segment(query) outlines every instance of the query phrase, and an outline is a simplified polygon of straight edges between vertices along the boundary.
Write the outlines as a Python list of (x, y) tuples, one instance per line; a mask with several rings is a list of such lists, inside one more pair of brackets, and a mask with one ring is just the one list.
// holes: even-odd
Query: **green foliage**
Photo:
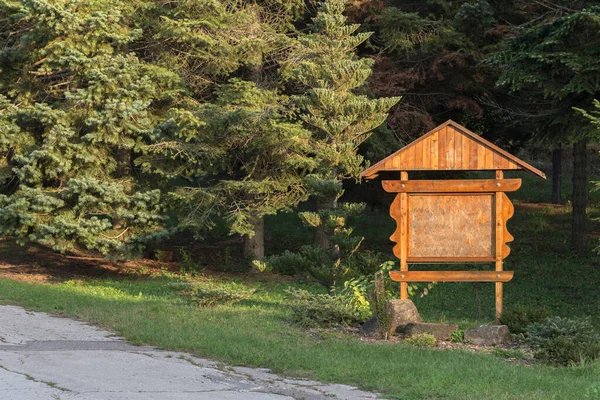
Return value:
[(450, 340), (451, 342), (460, 343), (464, 342), (464, 330), (458, 329), (455, 331), (451, 333)]
[[(335, 182), (348, 177), (356, 178), (363, 167), (363, 158), (357, 152), (357, 147), (371, 135), (374, 128), (382, 124), (387, 118), (387, 112), (401, 98), (391, 98), (369, 99), (366, 95), (355, 93), (361, 89), (371, 74), (372, 60), (367, 58), (358, 58), (355, 53), (358, 46), (370, 37), (371, 33), (354, 33), (360, 28), (358, 24), (347, 25), (343, 15), (345, 0), (327, 0), (322, 3), (310, 26), (312, 33), (298, 36), (298, 45), (293, 48), (288, 64), (292, 79), (306, 87), (306, 94), (294, 96), (292, 99), (299, 109), (300, 117), (313, 132), (313, 146), (322, 180)], [(332, 194), (322, 195), (327, 198), (333, 198)], [(310, 193), (324, 193), (319, 190), (315, 190)]]
[(512, 334), (519, 334), (524, 333), (529, 325), (533, 323), (540, 323), (550, 317), (549, 309), (536, 307), (528, 307), (517, 303), (517, 306), (513, 308), (506, 308), (503, 312), (500, 318), (500, 323), (508, 326), (509, 329)]
[(591, 135), (579, 112), (574, 109), (590, 111), (593, 105), (593, 99), (600, 91), (600, 81), (596, 78), (600, 72), (599, 56), (600, 50), (597, 33), (600, 26), (600, 8), (592, 7), (526, 29), (514, 38), (506, 41), (504, 47), (490, 58), (490, 64), (501, 67), (501, 72), (497, 84), (527, 97), (529, 102), (539, 102), (545, 105), (542, 110), (536, 111), (538, 128), (549, 127), (539, 131), (542, 136), (555, 142), (576, 141)]
[(385, 287), (385, 281), (386, 271), (374, 273), (373, 284), (369, 291), (369, 301), (372, 313), (377, 319), (378, 324), (377, 333), (382, 338), (387, 339), (393, 335), (392, 326), (392, 316), (388, 309), (388, 303), (391, 298), (391, 296)]
[(547, 318), (544, 322), (533, 323), (528, 326), (523, 336), (523, 341), (537, 351), (535, 357), (547, 363), (563, 365), (579, 364), (600, 358), (600, 335), (594, 328), (588, 319), (574, 319), (557, 317)]
[(293, 274), (307, 275), (328, 288), (341, 284), (349, 279), (359, 276), (366, 270), (377, 266), (376, 256), (373, 257), (370, 253), (361, 254), (358, 250), (364, 238), (353, 235), (353, 229), (346, 225), (348, 219), (361, 213), (364, 209), (364, 204), (344, 203), (337, 208), (329, 211), (311, 212), (302, 212), (298, 215), (306, 225), (320, 228), (329, 237), (330, 247), (326, 248), (318, 245), (306, 245), (301, 247), (297, 253), (287, 251), (280, 255), (268, 257), (265, 262), (269, 271), (295, 275)]
[(198, 263), (193, 259), (191, 252), (185, 249), (181, 249), (178, 254), (178, 259), (179, 263), (180, 271), (185, 274), (200, 275), (204, 270), (204, 268), (200, 267)]
[(431, 347), (435, 345), (436, 341), (435, 337), (432, 335), (427, 333), (423, 333), (421, 334), (417, 334), (410, 337), (404, 340), (408, 343), (418, 347)]
[[(308, 197), (301, 180), (303, 176), (314, 167), (314, 162), (306, 156), (309, 150), (310, 133), (297, 123), (290, 122), (285, 109), (286, 98), (275, 91), (260, 88), (253, 82), (234, 79), (216, 89), (214, 102), (196, 106), (192, 111), (181, 109), (171, 111), (171, 118), (157, 127), (158, 143), (147, 146), (147, 151), (153, 154), (138, 160), (145, 168), (174, 177), (184, 178), (192, 184), (177, 191), (182, 202), (187, 202), (191, 211), (183, 221), (191, 227), (204, 225), (201, 221), (209, 221), (216, 210), (223, 210), (233, 233), (252, 236), (254, 232), (255, 219), (292, 207)], [(155, 159), (169, 158), (169, 163), (156, 163)]]
[(26, 0), (18, 6), (8, 2), (0, 3), (0, 17), (3, 21), (0, 34), (5, 40), (0, 55), (0, 147), (0, 200), (1, 205), (0, 233), (24, 243), (30, 241), (42, 243), (61, 251), (79, 247), (97, 250), (108, 255), (139, 253), (144, 242), (161, 234), (164, 220), (161, 193), (141, 184), (144, 178), (131, 173), (131, 155), (136, 153), (179, 90), (179, 78), (167, 69), (143, 61), (129, 50), (141, 33), (127, 16), (133, 11), (130, 3), (116, 0), (79, 2), (59, 2), (44, 0)]
[(182, 293), (191, 296), (200, 307), (213, 307), (219, 305), (229, 305), (237, 303), (250, 297), (256, 290), (234, 282), (230, 283), (221, 283), (210, 281), (204, 281), (202, 282), (196, 282), (192, 284), (186, 284), (178, 285), (184, 287)]
[(289, 300), (289, 304), (293, 312), (293, 319), (295, 323), (305, 327), (319, 327), (348, 326), (365, 321), (364, 316), (358, 312), (348, 303), (346, 298), (342, 296), (333, 296), (325, 294), (314, 294), (302, 289), (288, 289)]
[(392, 298), (392, 291), (385, 287), (386, 283), (390, 283), (392, 281), (383, 279), (394, 266), (394, 262), (388, 261), (380, 264), (374, 272), (367, 272), (351, 279), (345, 281), (343, 287), (339, 289), (338, 294), (349, 299), (350, 304), (367, 319), (373, 315), (377, 315), (380, 310), (382, 318), (385, 319), (385, 311), (378, 307), (386, 304), (386, 299)]
[(524, 351), (523, 349), (517, 349), (496, 347), (493, 354), (501, 358), (510, 359), (525, 360), (532, 359), (532, 356)]

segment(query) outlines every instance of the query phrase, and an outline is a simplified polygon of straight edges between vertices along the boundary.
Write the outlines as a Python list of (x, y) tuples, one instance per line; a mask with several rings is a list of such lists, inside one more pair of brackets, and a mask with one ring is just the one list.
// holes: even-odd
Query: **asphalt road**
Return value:
[(15, 400), (75, 399), (98, 400), (156, 400), (183, 399), (206, 400), (274, 400), (294, 399), (321, 400), (334, 398), (339, 400), (372, 399), (378, 398), (375, 394), (358, 390), (350, 386), (329, 384), (313, 381), (288, 379), (264, 369), (254, 369), (242, 367), (231, 367), (186, 353), (161, 351), (151, 347), (131, 346), (110, 332), (73, 320), (30, 311), (14, 306), (0, 306), (0, 400)]

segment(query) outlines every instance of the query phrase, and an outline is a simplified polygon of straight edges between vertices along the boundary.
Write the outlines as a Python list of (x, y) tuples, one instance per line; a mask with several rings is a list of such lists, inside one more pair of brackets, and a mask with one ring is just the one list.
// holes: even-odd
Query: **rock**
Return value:
[(416, 307), (411, 300), (392, 299), (387, 304), (387, 311), (391, 317), (391, 331), (394, 332), (398, 326), (407, 324), (412, 323), (420, 322), (421, 318)]
[(408, 336), (412, 336), (420, 334), (427, 333), (432, 335), (438, 340), (449, 340), (453, 332), (458, 329), (458, 325), (454, 324), (430, 323), (416, 322), (398, 326), (395, 332)]
[[(411, 300), (392, 299), (387, 304), (387, 311), (391, 317), (391, 332), (395, 332), (398, 325), (405, 325), (414, 322), (420, 322), (421, 318), (414, 304)], [(376, 335), (379, 328), (379, 324), (375, 316), (364, 322), (361, 328), (361, 333), (368, 336), (372, 336)]]
[(506, 325), (494, 325), (490, 326), (483, 326), (465, 331), (464, 336), (465, 340), (476, 345), (488, 346), (492, 346), (509, 343), (511, 339), (509, 330)]
[(374, 316), (369, 319), (363, 323), (360, 330), (361, 334), (368, 336), (374, 336), (378, 329), (379, 325), (376, 317)]

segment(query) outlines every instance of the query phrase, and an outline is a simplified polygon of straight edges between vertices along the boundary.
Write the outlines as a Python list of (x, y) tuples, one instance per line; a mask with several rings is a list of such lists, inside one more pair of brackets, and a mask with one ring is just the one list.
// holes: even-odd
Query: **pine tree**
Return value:
[(0, 233), (24, 243), (30, 241), (41, 243), (61, 251), (82, 247), (111, 255), (140, 252), (142, 241), (162, 230), (163, 216), (160, 191), (147, 189), (142, 180), (136, 178), (131, 168), (131, 159), (159, 119), (165, 107), (177, 93), (178, 77), (166, 69), (145, 63), (129, 50), (141, 33), (129, 19), (138, 4), (116, 0), (97, 0), (60, 2), (49, 0), (27, 0), (20, 2), (0, 1), (1, 37), (4, 45), (0, 53), (0, 126), (0, 204)]
[(547, 104), (535, 120), (542, 127), (541, 132), (547, 140), (557, 143), (567, 141), (573, 144), (573, 195), (572, 246), (581, 254), (585, 249), (585, 223), (588, 186), (586, 152), (587, 142), (593, 138), (593, 134), (575, 107), (588, 112), (593, 106), (593, 100), (600, 96), (600, 33), (600, 8), (596, 6), (588, 10), (583, 10), (525, 30), (518, 36), (507, 41), (505, 47), (491, 58), (492, 62), (501, 67), (503, 71), (498, 80), (497, 85), (508, 87), (513, 92), (526, 94), (531, 100)]
[[(287, 110), (288, 98), (281, 94), (277, 67), (291, 41), (289, 35), (293, 30), (292, 22), (302, 9), (303, 1), (282, 1), (278, 0), (246, 1), (211, 0), (206, 2), (183, 1), (168, 9), (154, 37), (160, 40), (169, 63), (177, 65), (177, 70), (186, 82), (189, 95), (179, 107), (172, 110), (172, 117), (157, 129), (158, 144), (148, 146), (149, 156), (138, 160), (146, 166), (174, 177), (185, 178), (189, 184), (177, 191), (178, 200), (190, 211), (184, 219), (184, 224), (204, 230), (216, 210), (224, 210), (231, 227), (231, 233), (243, 235), (246, 257), (259, 260), (264, 256), (264, 216), (295, 206), (307, 196), (300, 179), (315, 163), (304, 155), (308, 152), (308, 131), (292, 119)], [(151, 154), (157, 155), (164, 160), (157, 164)]]
[(349, 178), (357, 179), (360, 172), (365, 166), (363, 156), (358, 153), (358, 146), (372, 135), (374, 129), (385, 122), (388, 110), (399, 101), (399, 97), (372, 99), (365, 94), (365, 83), (372, 74), (373, 59), (356, 57), (356, 48), (367, 40), (372, 33), (356, 33), (360, 25), (347, 23), (344, 14), (345, 0), (327, 0), (322, 3), (310, 26), (312, 33), (299, 36), (297, 45), (293, 50), (289, 64), (293, 66), (291, 76), (304, 87), (305, 93), (293, 97), (301, 119), (311, 129), (313, 148), (319, 169), (305, 180), (310, 193), (317, 205), (317, 214), (303, 214), (303, 220), (316, 228), (315, 243), (325, 248), (330, 246), (329, 238), (335, 229), (341, 228), (334, 222), (339, 217), (346, 217), (334, 211), (337, 207), (337, 201), (343, 193), (342, 180)]
[[(193, 211), (185, 221), (192, 226), (200, 221), (210, 221), (211, 214), (222, 209), (231, 225), (231, 233), (246, 236), (246, 255), (251, 259), (261, 260), (264, 256), (263, 217), (284, 210), (289, 210), (308, 197), (301, 178), (316, 166), (314, 161), (306, 156), (310, 150), (310, 133), (297, 122), (291, 122), (286, 112), (286, 98), (273, 90), (261, 89), (251, 82), (233, 78), (228, 84), (219, 85), (214, 102), (201, 104), (193, 110), (187, 109), (172, 110), (173, 117), (159, 126), (161, 142), (148, 146), (147, 151), (170, 158), (171, 166), (161, 165), (161, 171), (175, 177), (184, 178), (190, 183), (177, 192), (184, 202), (194, 203)], [(152, 167), (154, 158), (150, 156), (139, 160)]]

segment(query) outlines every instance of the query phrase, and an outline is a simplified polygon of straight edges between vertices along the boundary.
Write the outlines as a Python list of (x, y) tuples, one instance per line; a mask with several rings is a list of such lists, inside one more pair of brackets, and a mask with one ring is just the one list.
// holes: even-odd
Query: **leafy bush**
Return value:
[(406, 342), (413, 345), (420, 347), (430, 347), (434, 345), (435, 345), (436, 341), (435, 337), (432, 335), (428, 333), (424, 333), (420, 334), (414, 335), (406, 339)]
[(545, 308), (527, 307), (519, 304), (514, 308), (505, 310), (500, 317), (500, 323), (508, 326), (510, 332), (514, 334), (519, 334), (524, 333), (528, 325), (544, 321), (550, 316), (550, 312)]
[(378, 323), (377, 333), (381, 337), (387, 340), (388, 337), (392, 335), (392, 316), (391, 316), (387, 305), (391, 297), (385, 288), (384, 272), (374, 274), (373, 286), (369, 289), (369, 301), (371, 305), (372, 313), (376, 316)]
[(450, 337), (450, 340), (451, 342), (460, 343), (464, 341), (464, 330), (458, 329), (452, 333)]
[(188, 250), (182, 249), (179, 252), (179, 260), (180, 272), (185, 274), (200, 275), (204, 272), (204, 268), (200, 267), (200, 266), (193, 258), (191, 253)]
[(255, 290), (239, 284), (234, 283), (222, 284), (224, 283), (206, 282), (199, 282), (201, 283), (188, 284), (184, 284), (184, 289), (182, 293), (192, 296), (199, 306), (204, 307), (210, 307), (218, 305), (229, 305), (237, 303), (250, 297), (255, 291)]
[(547, 363), (563, 365), (578, 364), (587, 361), (591, 361), (600, 358), (600, 335), (594, 329), (591, 323), (588, 319), (573, 319), (556, 317), (546, 319), (544, 322), (539, 322), (531, 324), (527, 327), (521, 339), (532, 348), (537, 351), (535, 357)]
[(290, 306), (293, 312), (293, 316), (294, 322), (302, 326), (309, 327), (318, 327), (347, 326), (357, 323), (364, 322), (365, 318), (349, 303), (347, 298), (343, 296), (333, 296), (326, 294), (314, 294), (302, 289), (287, 289), (290, 299)]

